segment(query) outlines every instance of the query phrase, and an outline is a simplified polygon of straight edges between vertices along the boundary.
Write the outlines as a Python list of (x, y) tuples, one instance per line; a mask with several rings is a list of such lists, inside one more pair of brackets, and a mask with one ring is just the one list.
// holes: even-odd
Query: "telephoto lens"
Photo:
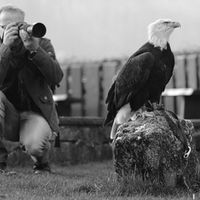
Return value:
[(35, 37), (39, 38), (43, 37), (46, 33), (46, 28), (44, 24), (42, 23), (36, 23), (32, 25), (24, 23), (25, 24), (20, 24), (19, 27), (19, 29), (22, 29), (29, 33), (31, 35)]

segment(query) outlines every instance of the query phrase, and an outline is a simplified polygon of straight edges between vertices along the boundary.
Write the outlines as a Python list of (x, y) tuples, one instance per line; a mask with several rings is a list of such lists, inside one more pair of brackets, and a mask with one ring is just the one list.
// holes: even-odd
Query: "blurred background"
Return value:
[(106, 58), (128, 56), (147, 40), (147, 25), (158, 18), (170, 18), (179, 21), (183, 25), (181, 29), (175, 31), (171, 38), (171, 43), (173, 50), (178, 50), (188, 48), (200, 48), (200, 11), (199, 13), (200, 4), (200, 0), (133, 0), (61, 0), (57, 1), (53, 0), (0, 0), (0, 6), (7, 4), (13, 4), (23, 9), (26, 13), (26, 21), (31, 23), (36, 22), (43, 22), (47, 27), (47, 37), (51, 38), (56, 50), (58, 58), (69, 58), (81, 60), (102, 59)]
[[(60, 115), (106, 116), (105, 99), (113, 77), (130, 55), (138, 49), (141, 45), (147, 41), (147, 25), (158, 18), (170, 18), (181, 23), (182, 27), (175, 30), (170, 39), (172, 49), (176, 54), (176, 64), (174, 76), (171, 80), (167, 87), (170, 88), (183, 88), (182, 93), (167, 93), (163, 101), (168, 108), (180, 114), (186, 111), (181, 110), (185, 105), (188, 98), (192, 99), (195, 98), (195, 109), (200, 101), (199, 95), (193, 95), (199, 88), (199, 76), (200, 78), (199, 65), (200, 33), (200, 0), (133, 0), (61, 0), (57, 1), (53, 0), (1, 0), (0, 6), (11, 4), (21, 8), (26, 12), (26, 20), (28, 23), (41, 22), (45, 24), (47, 28), (47, 33), (46, 37), (50, 38), (55, 48), (57, 57), (63, 69), (65, 75), (60, 87), (56, 91)], [(192, 89), (189, 94), (185, 89)], [(199, 114), (191, 117), (197, 118)]]

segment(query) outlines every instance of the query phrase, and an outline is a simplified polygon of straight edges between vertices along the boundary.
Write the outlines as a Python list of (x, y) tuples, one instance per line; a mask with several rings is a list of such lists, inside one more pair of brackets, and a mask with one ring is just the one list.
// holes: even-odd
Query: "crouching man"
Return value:
[(6, 169), (8, 153), (3, 142), (4, 140), (19, 141), (30, 155), (34, 162), (34, 172), (37, 173), (44, 171), (50, 171), (49, 160), (49, 149), (50, 147), (49, 140), (53, 132), (58, 132), (58, 118), (52, 96), (52, 90), (61, 80), (63, 76), (63, 73), (57, 61), (56, 61), (54, 49), (49, 39), (43, 38), (38, 38), (34, 37), (25, 30), (19, 27), (24, 24), (24, 11), (18, 8), (11, 6), (5, 6), (0, 9), (0, 27), (1, 31), (0, 40), (0, 172), (4, 173)]

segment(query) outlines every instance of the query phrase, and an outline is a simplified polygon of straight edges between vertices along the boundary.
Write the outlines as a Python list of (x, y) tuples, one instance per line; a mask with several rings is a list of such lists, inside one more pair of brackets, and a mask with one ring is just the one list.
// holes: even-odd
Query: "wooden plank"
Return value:
[(188, 87), (191, 88), (197, 89), (197, 78), (196, 74), (197, 74), (196, 68), (195, 65), (196, 67), (196, 62), (195, 57), (196, 59), (195, 55), (190, 55), (192, 56), (188, 56), (188, 62), (187, 60), (188, 67), (187, 65), (188, 69)]
[(187, 57), (189, 56), (185, 55), (184, 54), (183, 61), (184, 73), (185, 83), (185, 87), (188, 88), (188, 73), (189, 75), (188, 66), (188, 61)]
[(179, 88), (185, 88), (186, 83), (185, 82), (185, 72), (184, 65), (184, 61), (183, 57), (180, 57), (180, 56), (176, 58), (176, 64), (174, 70), (174, 75), (176, 79), (176, 87)]
[(174, 101), (173, 97), (168, 96), (170, 97), (166, 96), (164, 99), (164, 101), (165, 105), (164, 103), (165, 109), (170, 110), (174, 112), (175, 112), (174, 107)]
[[(82, 96), (81, 81), (82, 81), (81, 66), (82, 65), (78, 63), (76, 64), (72, 66), (74, 67), (71, 67), (71, 84), (70, 82), (71, 88), (71, 96), (74, 98), (80, 98), (81, 100)], [(82, 106), (80, 102), (76, 102), (78, 103), (72, 103), (71, 106), (71, 115), (74, 116), (80, 116), (82, 115), (81, 108)]]
[(99, 95), (99, 87), (98, 82), (99, 84), (98, 69), (98, 63), (88, 63), (88, 64), (84, 66), (84, 70), (85, 90), (85, 106), (86, 116), (98, 116)]
[(73, 117), (62, 117), (58, 118), (60, 119), (60, 124), (58, 125), (63, 126), (102, 126), (104, 119), (101, 117), (77, 117), (79, 116), (75, 117), (75, 116)]
[(193, 88), (168, 88), (170, 89), (166, 89), (162, 94), (164, 96), (173, 96), (171, 97), (178, 96), (191, 96), (193, 94), (194, 90)]
[(184, 99), (184, 112), (183, 114), (184, 118), (189, 119), (199, 119), (200, 117), (200, 96), (198, 95), (193, 95), (191, 96), (185, 96)]
[(103, 85), (104, 79), (104, 72), (103, 70), (104, 62), (100, 62), (102, 63), (99, 63), (98, 70), (98, 75), (99, 79), (98, 80), (99, 84), (98, 82), (99, 90), (99, 99), (98, 112), (98, 116), (103, 116), (103, 111), (105, 107), (104, 96), (104, 89)]
[(195, 60), (196, 74), (196, 82), (197, 88), (200, 88), (200, 54), (196, 54)]
[[(185, 75), (184, 60), (182, 56), (177, 56), (175, 59), (175, 65), (174, 70), (173, 81), (172, 88), (184, 88), (185, 86)], [(171, 94), (172, 97), (171, 98), (167, 98), (168, 100), (168, 107), (169, 107), (174, 110), (172, 111), (179, 115), (181, 111), (180, 105), (182, 104), (182, 98), (180, 98), (176, 95)], [(170, 91), (170, 88), (165, 91), (166, 92)], [(173, 104), (174, 105), (169, 105), (169, 104)], [(170, 96), (170, 94), (166, 94), (168, 95)], [(179, 90), (178, 92), (180, 92)]]

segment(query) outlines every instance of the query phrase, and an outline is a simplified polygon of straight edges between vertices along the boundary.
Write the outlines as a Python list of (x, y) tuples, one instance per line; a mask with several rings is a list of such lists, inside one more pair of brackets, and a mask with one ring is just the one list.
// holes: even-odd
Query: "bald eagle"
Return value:
[(148, 102), (155, 103), (159, 103), (160, 97), (171, 77), (173, 72), (174, 66), (174, 56), (172, 52), (168, 41), (170, 35), (176, 27), (180, 27), (180, 23), (173, 21), (169, 19), (160, 19), (148, 25), (148, 41), (131, 56), (119, 72), (110, 88), (106, 99), (107, 107), (108, 112), (104, 124), (107, 125), (113, 122), (110, 137), (112, 139), (114, 138), (116, 131), (119, 125), (123, 123), (128, 121), (133, 113), (139, 109)]

